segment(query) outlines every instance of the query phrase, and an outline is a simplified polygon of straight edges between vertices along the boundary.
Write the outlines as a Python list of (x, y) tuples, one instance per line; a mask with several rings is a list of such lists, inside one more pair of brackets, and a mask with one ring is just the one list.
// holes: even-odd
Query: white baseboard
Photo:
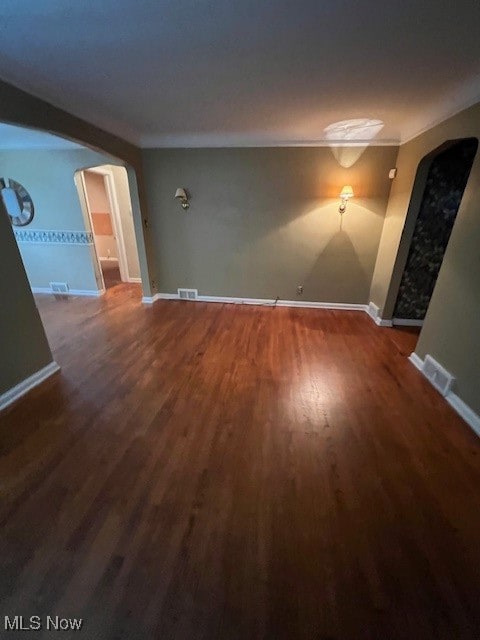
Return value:
[(129, 277), (128, 280), (129, 283), (137, 283), (141, 284), (142, 281), (140, 277)]
[(379, 308), (376, 304), (371, 301), (370, 301), (367, 307), (367, 314), (374, 320), (376, 320), (379, 315)]
[(52, 291), (51, 287), (31, 287), (32, 292), (35, 293), (47, 294), (59, 296), (90, 296), (99, 297), (105, 293), (105, 289), (95, 290), (88, 290), (70, 289), (66, 292), (57, 293)]
[(152, 304), (156, 301), (160, 299), (167, 299), (178, 300), (179, 298), (177, 294), (159, 293), (157, 293), (152, 296), (143, 296), (142, 299), (142, 303), (148, 304)]
[(422, 327), (424, 323), (424, 320), (405, 319), (399, 318), (393, 318), (392, 322), (394, 326), (403, 326)]
[(114, 262), (118, 263), (119, 261), (120, 260), (116, 257), (110, 257), (106, 256), (108, 257), (100, 257), (98, 258), (100, 262)]
[(393, 326), (392, 321), (387, 319), (377, 318), (375, 321), (375, 322), (378, 326), (385, 327), (389, 327), (391, 328)]
[(368, 302), (370, 303), (366, 307), (366, 312), (374, 321), (378, 326), (387, 327), (392, 327), (392, 320), (385, 319), (381, 318), (380, 313), (379, 307), (372, 302)]
[(480, 416), (473, 411), (469, 406), (454, 393), (450, 392), (446, 397), (447, 401), (457, 413), (472, 429), (480, 437)]
[[(199, 295), (195, 300), (184, 300), (187, 302), (204, 302), (249, 305), (272, 306), (322, 309), (339, 310), (367, 311), (367, 306), (363, 304), (331, 303), (289, 300), (281, 300), (257, 298), (247, 298)], [(178, 294), (168, 293), (157, 293), (151, 297), (145, 296), (141, 299), (143, 303), (150, 304), (160, 299), (179, 300)]]
[(7, 391), (0, 395), (0, 411), (4, 409), (11, 404), (24, 395), (29, 391), (40, 384), (61, 369), (55, 361), (52, 362)]
[(412, 352), (408, 359), (420, 372), (423, 372), (423, 360), (414, 352)]
[[(359, 311), (366, 312), (368, 306), (364, 304), (344, 303), (332, 303), (316, 302), (298, 301), (278, 300), (277, 306), (304, 308), (327, 309), (332, 310)], [(272, 301), (273, 304), (276, 301)]]
[[(456, 394), (450, 390), (444, 397), (456, 412), (472, 429), (480, 437), (480, 416), (472, 409)], [(409, 358), (410, 362), (424, 375), (424, 362), (414, 351)], [(428, 378), (426, 379), (434, 386)]]

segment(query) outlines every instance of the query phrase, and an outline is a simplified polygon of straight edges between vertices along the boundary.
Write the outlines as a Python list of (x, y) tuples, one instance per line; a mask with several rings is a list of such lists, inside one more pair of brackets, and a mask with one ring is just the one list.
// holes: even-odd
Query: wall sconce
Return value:
[(353, 188), (349, 185), (347, 185), (342, 188), (341, 194), (340, 192), (341, 203), (339, 207), (339, 213), (342, 214), (346, 211), (347, 204), (348, 200), (354, 196)]
[(175, 194), (175, 199), (179, 199), (181, 201), (181, 205), (184, 210), (188, 209), (189, 208), (189, 204), (188, 197), (186, 190), (183, 188), (177, 188)]

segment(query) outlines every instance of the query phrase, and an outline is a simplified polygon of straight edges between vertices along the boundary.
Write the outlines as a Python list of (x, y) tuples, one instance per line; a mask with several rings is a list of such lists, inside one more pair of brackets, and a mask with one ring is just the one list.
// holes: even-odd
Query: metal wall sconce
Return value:
[(342, 188), (342, 190), (340, 194), (341, 202), (339, 208), (339, 213), (342, 214), (346, 211), (347, 204), (348, 200), (354, 196), (353, 188), (349, 185), (347, 185)]
[(189, 208), (189, 204), (188, 197), (186, 190), (183, 188), (177, 188), (175, 194), (175, 199), (179, 199), (181, 201), (181, 205), (184, 210), (188, 209)]

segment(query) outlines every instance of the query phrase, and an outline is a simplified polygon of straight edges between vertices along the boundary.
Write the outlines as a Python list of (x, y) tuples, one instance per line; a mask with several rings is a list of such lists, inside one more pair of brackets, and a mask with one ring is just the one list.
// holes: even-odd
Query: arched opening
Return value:
[[(128, 195), (129, 228), (123, 239), (135, 253), (136, 272), (129, 261), (124, 284), (129, 287), (130, 298), (140, 305), (143, 294), (151, 292), (143, 236), (144, 226), (140, 206), (140, 195), (137, 191), (137, 169), (121, 158), (39, 128), (9, 123), (0, 124), (0, 214), (2, 218), (2, 262), (3, 270), (2, 295), (9, 313), (3, 314), (5, 327), (11, 338), (11, 345), (0, 374), (0, 408), (6, 406), (35, 381), (43, 379), (58, 369), (51, 352), (55, 345), (38, 297), (46, 293), (62, 295), (63, 303), (56, 308), (56, 317), (64, 323), (66, 332), (75, 331), (65, 311), (70, 307), (65, 296), (98, 296), (104, 292), (104, 280), (98, 275), (90, 228), (85, 224), (74, 180), (75, 171), (88, 167), (106, 165), (115, 179), (121, 174), (122, 187)], [(54, 354), (60, 365), (64, 364), (58, 350)], [(121, 204), (117, 200), (119, 215), (124, 213)], [(123, 246), (124, 253), (130, 258), (129, 247)]]
[(394, 325), (412, 327), (411, 331), (418, 333), (423, 324), (439, 273), (478, 147), (478, 141), (475, 137), (447, 142), (424, 157), (418, 166), (406, 221), (389, 294), (391, 312)]
[[(0, 196), (11, 221), (13, 233), (18, 244), (30, 285), (34, 293), (61, 293), (75, 295), (100, 295), (106, 291), (97, 256), (98, 249), (95, 240), (102, 242), (103, 252), (98, 254), (100, 259), (110, 259), (109, 267), (115, 263), (121, 274), (120, 282), (137, 284), (141, 283), (138, 245), (133, 218), (133, 208), (127, 171), (123, 165), (110, 156), (62, 139), (52, 134), (5, 124), (0, 124), (0, 175)], [(100, 183), (93, 183), (91, 195), (94, 217), (93, 222), (84, 205), (88, 199), (78, 180), (84, 173)]]

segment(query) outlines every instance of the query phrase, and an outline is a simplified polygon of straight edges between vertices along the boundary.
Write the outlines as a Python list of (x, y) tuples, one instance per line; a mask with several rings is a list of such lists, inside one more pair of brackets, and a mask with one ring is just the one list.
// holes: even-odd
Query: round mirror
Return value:
[(32, 221), (34, 214), (34, 207), (32, 199), (26, 189), (19, 183), (11, 179), (0, 178), (0, 194), (5, 208), (10, 218), (12, 225), (17, 226), (23, 226), (27, 225)]

